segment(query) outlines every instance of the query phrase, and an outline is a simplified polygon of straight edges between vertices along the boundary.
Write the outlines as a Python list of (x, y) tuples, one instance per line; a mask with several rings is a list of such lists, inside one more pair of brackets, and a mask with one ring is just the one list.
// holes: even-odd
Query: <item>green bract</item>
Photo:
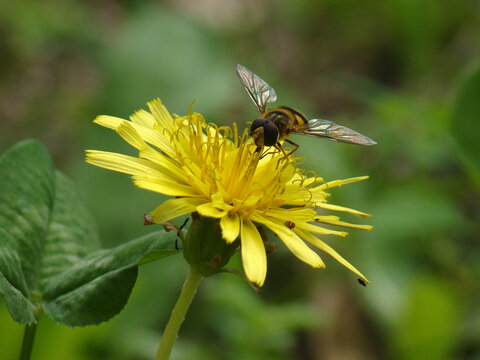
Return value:
[(54, 169), (52, 162), (44, 146), (36, 141), (29, 140), (16, 145), (0, 157), (0, 292), (4, 297), (11, 315), (17, 322), (30, 324), (38, 322), (40, 316), (44, 313), (55, 321), (71, 326), (81, 326), (100, 323), (119, 313), (127, 301), (137, 277), (138, 265), (176, 253), (173, 246), (176, 233), (161, 231), (136, 239), (111, 249), (101, 249), (93, 217), (82, 203), (70, 180)]
[(228, 262), (239, 246), (239, 241), (227, 244), (222, 237), (219, 221), (216, 219), (205, 217), (201, 217), (194, 212), (193, 221), (185, 240), (183, 250), (183, 254), (186, 261), (204, 276), (209, 276), (221, 270)]

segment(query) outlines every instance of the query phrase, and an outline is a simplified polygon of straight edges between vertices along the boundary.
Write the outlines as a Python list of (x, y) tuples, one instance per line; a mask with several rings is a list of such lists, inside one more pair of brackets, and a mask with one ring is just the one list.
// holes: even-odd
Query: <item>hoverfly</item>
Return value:
[[(312, 119), (308, 120), (303, 114), (289, 107), (282, 106), (266, 110), (267, 103), (272, 103), (276, 101), (277, 97), (274, 89), (258, 76), (242, 65), (238, 64), (236, 70), (242, 84), (260, 113), (260, 117), (253, 121), (250, 129), (250, 133), (257, 147), (256, 152), (259, 152), (265, 146), (273, 146), (282, 152), (286, 157), (298, 149), (299, 145), (287, 139), (292, 134), (298, 134), (329, 139), (335, 141), (366, 146), (375, 145), (375, 141), (355, 131), (328, 120), (318, 119)], [(281, 144), (282, 140), (296, 147), (286, 155)]]

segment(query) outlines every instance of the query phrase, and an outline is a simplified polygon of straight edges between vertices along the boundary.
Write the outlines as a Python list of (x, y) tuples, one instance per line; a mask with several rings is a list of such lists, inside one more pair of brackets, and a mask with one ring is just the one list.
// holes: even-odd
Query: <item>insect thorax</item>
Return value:
[(279, 130), (279, 140), (284, 140), (292, 133), (297, 129), (307, 123), (308, 121), (303, 114), (293, 109), (288, 107), (284, 106), (268, 110), (261, 116), (271, 122), (275, 124)]

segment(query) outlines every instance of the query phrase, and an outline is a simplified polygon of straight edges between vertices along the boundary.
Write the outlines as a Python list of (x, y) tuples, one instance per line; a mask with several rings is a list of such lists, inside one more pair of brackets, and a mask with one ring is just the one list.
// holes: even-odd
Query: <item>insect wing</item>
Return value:
[(261, 115), (265, 112), (266, 104), (276, 101), (277, 97), (274, 89), (265, 82), (265, 81), (242, 65), (238, 64), (236, 68), (237, 73), (244, 87), (255, 104)]
[(295, 133), (310, 136), (326, 138), (336, 141), (346, 143), (369, 146), (377, 144), (375, 141), (353, 130), (328, 120), (318, 119), (312, 119), (303, 127), (296, 130)]

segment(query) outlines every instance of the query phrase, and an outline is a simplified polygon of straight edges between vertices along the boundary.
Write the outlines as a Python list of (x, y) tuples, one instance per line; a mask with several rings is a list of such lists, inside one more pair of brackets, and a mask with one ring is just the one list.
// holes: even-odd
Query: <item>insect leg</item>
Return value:
[(276, 144), (274, 147), (277, 150), (271, 151), (265, 150), (265, 152), (266, 153), (262, 154), (261, 158), (262, 160), (265, 156), (269, 155), (277, 153), (275, 152), (282, 149), (277, 148)]
[(180, 233), (186, 225), (188, 222), (190, 218), (188, 217), (187, 217), (184, 222), (178, 229), (177, 236), (175, 240), (175, 249), (178, 250), (179, 250), (178, 245), (178, 240)]
[(296, 148), (292, 150), (285, 156), (289, 156), (293, 154), (299, 147), (299, 145), (291, 141), (291, 140), (286, 139), (283, 141), (287, 142), (295, 147)]
[(282, 152), (284, 156), (278, 160), (277, 164), (277, 168), (282, 160), (286, 160), (289, 154), (287, 154), (283, 148), (283, 147), (278, 141), (277, 144), (275, 146), (276, 149)]
[(283, 154), (284, 156), (280, 159), (279, 160), (277, 164), (277, 168), (280, 161), (285, 160), (296, 151), (299, 147), (299, 145), (287, 139), (283, 140), (286, 142), (287, 142), (295, 147), (295, 148), (287, 153), (285, 151), (280, 143), (277, 143), (275, 146), (276, 149), (280, 150)]
[(283, 147), (278, 141), (277, 143), (274, 147), (278, 150), (283, 153), (285, 159), (288, 155), (283, 148)]

